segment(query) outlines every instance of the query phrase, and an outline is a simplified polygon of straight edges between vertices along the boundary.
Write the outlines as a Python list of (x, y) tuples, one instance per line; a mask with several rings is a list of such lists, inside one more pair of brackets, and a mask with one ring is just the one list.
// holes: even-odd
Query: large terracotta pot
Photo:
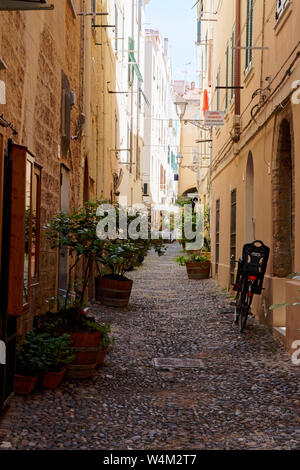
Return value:
[(194, 262), (186, 263), (187, 274), (188, 274), (189, 279), (208, 279), (210, 276), (210, 268), (211, 264), (209, 259), (203, 263), (198, 262)]
[(36, 377), (24, 376), (15, 374), (15, 378), (14, 385), (14, 390), (16, 394), (24, 395), (28, 395), (32, 392), (35, 387), (37, 383), (38, 378)]
[(85, 378), (89, 377), (93, 375), (95, 371), (97, 362), (97, 356), (99, 348), (99, 344), (102, 333), (100, 332), (69, 332), (73, 345), (73, 353), (75, 354), (75, 358), (72, 363), (68, 366), (67, 376), (73, 378)]
[(66, 373), (67, 369), (67, 367), (65, 367), (62, 371), (58, 372), (48, 372), (44, 373), (43, 378), (43, 388), (46, 388), (55, 389), (59, 386), (63, 379)]
[(132, 288), (133, 282), (132, 280), (118, 280), (100, 277), (95, 278), (96, 296), (96, 300), (101, 301), (104, 305), (118, 307), (127, 307), (128, 305)]

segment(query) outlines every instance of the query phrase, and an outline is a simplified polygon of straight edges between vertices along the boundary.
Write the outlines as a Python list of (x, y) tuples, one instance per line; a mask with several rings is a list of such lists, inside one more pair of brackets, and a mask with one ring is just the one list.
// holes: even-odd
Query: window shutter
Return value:
[(62, 71), (62, 85), (61, 108), (61, 124), (62, 146), (62, 151), (65, 156), (69, 149), (71, 137), (71, 92), (69, 82), (67, 76)]

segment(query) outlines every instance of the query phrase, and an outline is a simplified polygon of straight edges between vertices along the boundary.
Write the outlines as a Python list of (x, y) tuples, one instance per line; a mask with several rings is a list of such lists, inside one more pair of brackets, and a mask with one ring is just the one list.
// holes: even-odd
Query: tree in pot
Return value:
[(197, 254), (195, 253), (188, 256), (180, 256), (176, 258), (176, 262), (177, 262), (182, 266), (186, 266), (187, 272), (189, 279), (208, 279), (210, 275), (210, 268), (211, 264), (210, 259), (210, 253), (205, 253)]
[[(57, 311), (52, 317), (56, 330), (69, 333), (72, 340), (75, 359), (68, 369), (68, 376), (76, 378), (84, 378), (93, 375), (96, 367), (97, 354), (101, 333), (97, 329), (98, 324), (92, 317), (88, 317), (85, 310), (87, 289), (96, 258), (103, 249), (105, 241), (98, 238), (96, 228), (99, 218), (97, 214), (97, 207), (104, 202), (97, 200), (85, 203), (83, 207), (76, 208), (71, 214), (59, 213), (54, 218), (46, 227), (46, 237), (50, 242), (52, 248), (67, 247), (71, 261), (68, 276), (68, 285), (67, 292), (63, 300), (57, 301)], [(77, 274), (80, 269), (82, 270), (82, 278)]]

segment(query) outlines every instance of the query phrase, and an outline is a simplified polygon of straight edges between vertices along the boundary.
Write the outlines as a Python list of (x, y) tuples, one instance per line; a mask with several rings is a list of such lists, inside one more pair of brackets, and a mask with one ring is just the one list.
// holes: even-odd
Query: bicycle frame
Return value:
[(267, 265), (270, 250), (260, 241), (256, 241), (251, 244), (245, 245), (243, 249), (243, 257), (238, 260), (238, 269), (234, 288), (237, 292), (236, 298), (235, 317), (235, 323), (240, 325), (239, 326), (241, 334), (245, 329), (254, 294), (260, 295), (262, 291), (263, 280)]

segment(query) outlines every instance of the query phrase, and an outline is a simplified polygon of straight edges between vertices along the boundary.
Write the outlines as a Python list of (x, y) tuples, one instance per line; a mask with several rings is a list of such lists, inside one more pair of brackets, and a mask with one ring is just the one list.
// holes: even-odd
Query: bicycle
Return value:
[(242, 257), (237, 261), (238, 265), (236, 280), (233, 289), (237, 292), (235, 302), (235, 313), (234, 322), (239, 325), (239, 329), (240, 333), (243, 333), (246, 327), (248, 317), (253, 299), (253, 295), (261, 295), (263, 288), (263, 282), (269, 257), (270, 250), (261, 240), (257, 240), (252, 243), (244, 245)]

